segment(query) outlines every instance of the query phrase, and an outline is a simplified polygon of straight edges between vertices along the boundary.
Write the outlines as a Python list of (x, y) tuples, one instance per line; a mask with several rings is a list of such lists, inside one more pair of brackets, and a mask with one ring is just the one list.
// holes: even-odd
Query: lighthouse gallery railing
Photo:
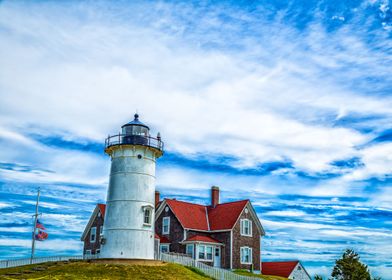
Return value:
[(109, 137), (105, 139), (105, 149), (112, 146), (119, 145), (127, 145), (125, 144), (134, 145), (140, 145), (155, 148), (159, 150), (163, 151), (164, 145), (164, 143), (159, 139), (161, 138), (156, 138), (149, 136), (142, 135), (126, 134), (116, 134), (118, 135), (107, 136)]

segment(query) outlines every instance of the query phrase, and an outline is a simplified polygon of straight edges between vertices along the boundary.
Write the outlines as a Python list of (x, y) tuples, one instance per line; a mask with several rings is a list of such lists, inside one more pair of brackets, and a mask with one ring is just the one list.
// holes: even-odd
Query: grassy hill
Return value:
[(267, 280), (288, 280), (288, 278), (278, 276), (262, 275), (258, 274), (254, 274), (244, 270), (235, 270), (234, 272), (240, 275), (256, 277)]
[(73, 262), (51, 262), (5, 269), (0, 269), (0, 279), (86, 279), (142, 279), (146, 280), (151, 279), (167, 279), (171, 280), (178, 279), (194, 279), (199, 280), (212, 279), (193, 269), (192, 270), (180, 265), (172, 264), (165, 264), (157, 266), (130, 265), (116, 264), (90, 263), (82, 261), (75, 261)]

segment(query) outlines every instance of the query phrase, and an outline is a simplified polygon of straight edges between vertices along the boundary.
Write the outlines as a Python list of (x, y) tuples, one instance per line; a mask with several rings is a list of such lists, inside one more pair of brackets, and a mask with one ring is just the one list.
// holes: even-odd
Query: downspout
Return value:
[(233, 248), (233, 232), (231, 229), (230, 234), (230, 268), (232, 271), (232, 264)]

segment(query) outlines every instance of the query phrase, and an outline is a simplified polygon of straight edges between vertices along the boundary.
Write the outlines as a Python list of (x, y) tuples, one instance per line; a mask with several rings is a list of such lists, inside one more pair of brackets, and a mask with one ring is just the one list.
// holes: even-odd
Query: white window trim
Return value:
[(101, 236), (103, 232), (103, 225), (100, 226), (100, 230), (99, 233), (100, 231), (99, 235)]
[[(210, 245), (202, 244), (198, 244), (196, 247), (196, 254), (197, 260), (200, 260), (206, 262), (213, 262), (214, 256), (214, 246)], [(204, 258), (199, 258), (199, 250), (200, 246), (204, 246)], [(207, 259), (207, 247), (211, 247), (212, 252), (211, 257), (212, 257), (211, 259)]]
[(186, 253), (188, 256), (188, 248), (191, 247), (192, 247), (192, 251), (191, 258), (194, 259), (194, 257), (195, 253), (194, 255), (195, 250), (194, 252), (195, 246), (194, 244), (186, 244)]
[[(97, 232), (96, 227), (91, 227), (90, 232), (90, 243), (95, 243), (97, 239)], [(94, 241), (93, 238), (92, 239), (93, 235), (92, 233), (94, 229)]]
[[(147, 206), (145, 207), (143, 207), (143, 225), (147, 226), (151, 226), (152, 224), (152, 222), (153, 218), (152, 220), (153, 213), (152, 209), (154, 208)], [(145, 217), (146, 211), (149, 211), (149, 221), (147, 224), (145, 221)]]
[[(162, 234), (170, 234), (170, 217), (163, 217), (162, 224)], [(164, 221), (167, 220), (168, 222), (168, 224), (167, 231), (164, 231), (165, 227), (164, 226)]]
[[(253, 256), (252, 248), (245, 246), (247, 247), (240, 247), (240, 260), (241, 264), (252, 264)], [(249, 258), (250, 262), (243, 262), (243, 251), (244, 249), (248, 249), (249, 251)]]
[[(252, 237), (252, 220), (248, 219), (241, 219), (240, 222), (240, 232), (241, 236), (245, 236)], [(249, 234), (245, 234), (244, 231), (245, 231), (244, 229), (244, 225), (245, 221), (248, 221), (249, 223)]]
[(167, 248), (167, 252), (170, 252), (170, 248), (169, 244), (160, 244), (160, 251), (162, 254), (162, 248), (165, 247)]
[(91, 250), (86, 250), (85, 255), (91, 255)]

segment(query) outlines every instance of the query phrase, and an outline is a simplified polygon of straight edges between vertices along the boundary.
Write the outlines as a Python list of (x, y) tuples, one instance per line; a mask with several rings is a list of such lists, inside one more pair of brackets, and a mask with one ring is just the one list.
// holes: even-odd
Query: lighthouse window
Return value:
[(170, 230), (170, 217), (164, 217), (162, 221), (162, 234), (169, 234)]
[(151, 225), (151, 209), (149, 208), (145, 208), (144, 211), (144, 224)]

